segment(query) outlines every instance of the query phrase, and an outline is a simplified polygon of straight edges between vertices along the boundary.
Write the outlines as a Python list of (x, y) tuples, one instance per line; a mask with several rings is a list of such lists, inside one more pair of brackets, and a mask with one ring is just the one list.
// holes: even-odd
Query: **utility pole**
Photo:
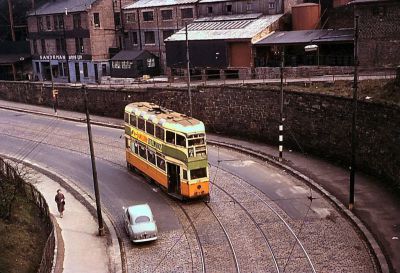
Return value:
[(189, 48), (188, 31), (187, 22), (185, 22), (185, 26), (186, 44), (186, 50), (187, 68), (187, 83), (189, 99), (190, 111), (190, 116), (192, 116), (192, 98), (191, 94), (190, 77), (190, 65)]
[(98, 228), (98, 235), (103, 237), (104, 233), (104, 228), (102, 215), (100, 197), (98, 183), (96, 167), (95, 160), (94, 149), (93, 145), (91, 127), (90, 122), (90, 118), (87, 99), (87, 95), (86, 86), (82, 84), (82, 88), (84, 93), (84, 101), (86, 114), (86, 118), (88, 131), (89, 143), (91, 159), (94, 187), (96, 203), (98, 222), (99, 227)]
[(359, 36), (358, 21), (359, 17), (357, 14), (354, 18), (354, 81), (353, 85), (352, 114), (351, 140), (351, 155), (350, 178), (350, 185), (349, 204), (349, 208), (351, 211), (354, 207), (354, 190), (355, 180), (356, 158), (356, 132), (357, 134), (356, 125), (357, 103), (358, 79), (358, 34)]
[(69, 58), (67, 46), (66, 35), (66, 31), (65, 27), (66, 21), (68, 15), (68, 11), (66, 7), (65, 10), (65, 21), (63, 15), (63, 20), (62, 25), (63, 29), (64, 47), (64, 53), (66, 61), (67, 69), (67, 75), (68, 83), (71, 83), (70, 73), (69, 64)]
[(282, 47), (281, 54), (280, 76), (280, 114), (279, 133), (279, 161), (281, 162), (283, 159), (283, 127), (284, 117), (283, 113), (284, 109), (284, 97), (283, 82), (283, 78), (284, 58), (284, 47)]
[[(13, 13), (13, 9), (12, 5), (11, 0), (8, 0), (9, 19), (10, 23), (10, 28), (12, 41), (15, 42), (16, 40), (14, 28)], [(16, 81), (16, 68), (14, 63), (11, 64), (12, 68), (13, 76), (14, 81)]]

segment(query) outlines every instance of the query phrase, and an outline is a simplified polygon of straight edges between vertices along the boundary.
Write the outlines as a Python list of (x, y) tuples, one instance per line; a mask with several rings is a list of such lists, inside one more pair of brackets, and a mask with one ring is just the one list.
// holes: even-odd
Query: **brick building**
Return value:
[(127, 33), (125, 40), (125, 48), (133, 50), (147, 50), (158, 56), (162, 69), (165, 69), (166, 56), (165, 55), (165, 45), (164, 40), (183, 27), (187, 24), (191, 23), (197, 16), (197, 8), (196, 4), (198, 0), (168, 0), (164, 1), (150, 0), (140, 0), (132, 4), (123, 7), (125, 33)]
[(359, 16), (359, 58), (360, 66), (365, 67), (395, 67), (400, 65), (400, 2), (397, 0), (356, 0), (352, 2), (354, 6), (354, 13)]
[(119, 47), (119, 42), (116, 33), (116, 15), (118, 15), (120, 3), (109, 0), (59, 0), (47, 2), (28, 14), (28, 29), (31, 48), (34, 79), (42, 81), (52, 79), (57, 82), (83, 82), (92, 83), (98, 81), (101, 76), (109, 73), (109, 49)]

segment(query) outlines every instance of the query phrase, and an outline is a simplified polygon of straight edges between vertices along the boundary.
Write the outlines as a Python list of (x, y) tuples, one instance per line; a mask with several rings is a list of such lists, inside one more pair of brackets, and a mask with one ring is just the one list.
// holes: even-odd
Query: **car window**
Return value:
[(135, 219), (135, 223), (143, 223), (150, 222), (150, 218), (147, 216), (140, 216)]

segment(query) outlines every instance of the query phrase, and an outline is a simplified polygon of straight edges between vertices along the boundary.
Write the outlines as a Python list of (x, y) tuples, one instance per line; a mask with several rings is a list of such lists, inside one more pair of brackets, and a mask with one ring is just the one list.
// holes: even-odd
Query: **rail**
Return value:
[(18, 188), (22, 190), (28, 200), (34, 202), (39, 209), (42, 217), (45, 221), (46, 228), (50, 231), (43, 252), (41, 262), (37, 273), (48, 273), (53, 272), (54, 267), (53, 265), (54, 261), (55, 245), (55, 232), (54, 227), (48, 205), (43, 195), (31, 184), (25, 181), (22, 175), (22, 172), (18, 172), (18, 170), (12, 166), (9, 162), (0, 157), (0, 175), (9, 181), (15, 184)]

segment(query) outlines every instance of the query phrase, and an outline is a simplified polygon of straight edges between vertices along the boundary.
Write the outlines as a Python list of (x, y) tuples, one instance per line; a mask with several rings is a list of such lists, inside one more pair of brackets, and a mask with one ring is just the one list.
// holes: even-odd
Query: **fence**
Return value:
[(42, 217), (45, 221), (46, 226), (47, 230), (50, 230), (50, 233), (47, 239), (43, 253), (38, 273), (50, 273), (53, 268), (53, 264), (55, 244), (55, 233), (48, 205), (45, 199), (41, 193), (31, 184), (26, 182), (12, 165), (4, 160), (5, 159), (0, 158), (0, 174), (4, 175), (2, 176), (16, 184), (18, 188), (22, 190), (25, 195), (28, 199), (36, 204), (40, 211)]

